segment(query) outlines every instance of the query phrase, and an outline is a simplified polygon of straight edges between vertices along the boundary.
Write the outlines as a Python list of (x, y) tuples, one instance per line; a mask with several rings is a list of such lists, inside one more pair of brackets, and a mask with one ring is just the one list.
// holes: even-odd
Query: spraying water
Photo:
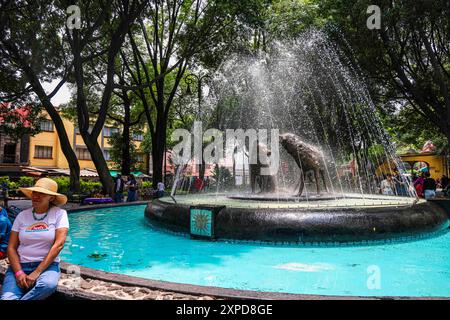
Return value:
[[(415, 199), (416, 195), (407, 176), (403, 164), (397, 156), (394, 148), (376, 113), (376, 109), (364, 84), (353, 67), (343, 61), (341, 52), (327, 38), (323, 32), (316, 30), (310, 30), (294, 41), (275, 43), (268, 53), (262, 53), (256, 56), (234, 55), (225, 62), (215, 76), (210, 89), (208, 100), (211, 110), (215, 110), (215, 125), (222, 128), (233, 129), (279, 129), (280, 133), (293, 133), (304, 141), (320, 149), (323, 155), (324, 171), (324, 178), (328, 191), (327, 197), (335, 200), (345, 198), (357, 197), (369, 203), (373, 196), (380, 193), (380, 182), (386, 174), (397, 175), (400, 188), (393, 191), (396, 195)], [(280, 148), (280, 163), (277, 177), (278, 185), (277, 192), (270, 196), (277, 201), (293, 194), (299, 175), (305, 177), (305, 189), (301, 198), (308, 203), (315, 195), (314, 178), (309, 172), (305, 172), (284, 149)], [(216, 196), (228, 190), (220, 181), (215, 181)], [(219, 166), (234, 163), (234, 159), (224, 159)], [(245, 180), (244, 185), (240, 187), (240, 192), (249, 192), (250, 187), (245, 185)], [(246, 168), (248, 159), (244, 159), (242, 170)], [(183, 173), (177, 172), (177, 181)]]

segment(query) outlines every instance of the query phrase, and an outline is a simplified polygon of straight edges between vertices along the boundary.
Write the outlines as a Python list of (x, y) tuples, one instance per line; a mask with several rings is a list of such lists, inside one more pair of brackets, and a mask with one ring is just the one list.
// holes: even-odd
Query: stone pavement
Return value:
[[(145, 287), (133, 286), (126, 286), (104, 281), (76, 276), (73, 274), (62, 273), (58, 286), (58, 293), (63, 293), (75, 300), (77, 296), (90, 299), (101, 300), (109, 300), (113, 299), (124, 300), (214, 300), (214, 298), (210, 296), (197, 296), (167, 291), (150, 289)], [(0, 262), (0, 274), (4, 274), (8, 266), (7, 261), (2, 259)]]

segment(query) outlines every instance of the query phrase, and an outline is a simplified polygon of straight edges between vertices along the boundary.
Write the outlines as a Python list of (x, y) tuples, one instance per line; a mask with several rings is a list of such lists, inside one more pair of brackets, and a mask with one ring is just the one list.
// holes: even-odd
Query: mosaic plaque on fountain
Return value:
[(215, 237), (214, 230), (214, 224), (215, 216), (224, 206), (217, 207), (211, 206), (212, 207), (204, 206), (194, 206), (190, 208), (190, 234), (192, 238), (197, 238), (212, 239)]

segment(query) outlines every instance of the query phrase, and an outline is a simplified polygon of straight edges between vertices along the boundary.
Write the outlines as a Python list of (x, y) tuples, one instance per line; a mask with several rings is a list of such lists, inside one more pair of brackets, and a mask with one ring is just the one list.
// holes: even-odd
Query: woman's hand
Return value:
[(26, 277), (26, 280), (27, 284), (29, 287), (30, 288), (34, 286), (37, 278), (39, 277), (40, 273), (35, 270)]
[(27, 280), (27, 276), (24, 272), (23, 274), (21, 274), (17, 277), (16, 278), (16, 282), (19, 287), (23, 289), (28, 289), (29, 287)]

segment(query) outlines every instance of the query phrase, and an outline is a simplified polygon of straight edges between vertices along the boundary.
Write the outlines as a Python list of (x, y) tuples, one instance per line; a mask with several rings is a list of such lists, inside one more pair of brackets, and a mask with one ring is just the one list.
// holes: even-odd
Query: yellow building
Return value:
[[(427, 167), (430, 173), (432, 178), (437, 179), (442, 177), (443, 174), (448, 175), (448, 166), (445, 159), (445, 156), (434, 153), (410, 153), (406, 154), (399, 155), (399, 156), (404, 165), (407, 172), (418, 171), (423, 168)], [(385, 174), (389, 173), (393, 174), (393, 171), (397, 169), (394, 163), (385, 163), (377, 168), (377, 175)]]
[[(60, 169), (68, 169), (69, 165), (62, 151), (60, 144), (58, 135), (55, 126), (48, 115), (47, 120), (40, 123), (42, 132), (30, 138), (29, 157), (29, 166), (45, 169), (47, 168)], [(78, 128), (68, 119), (62, 118), (66, 132), (78, 159), (81, 169), (91, 169), (95, 170), (95, 166), (92, 160), (89, 152), (84, 142), (82, 137), (78, 132)], [(108, 138), (115, 132), (120, 130), (116, 127), (106, 125), (102, 131), (98, 138), (98, 142), (103, 151), (105, 159), (108, 163), (109, 168), (112, 169), (114, 164), (110, 159), (109, 151), (111, 147), (108, 142)], [(138, 154), (138, 164), (142, 164), (146, 168), (148, 168), (148, 157), (144, 154)], [(138, 150), (143, 139), (143, 134), (137, 134), (133, 136), (133, 142)]]

